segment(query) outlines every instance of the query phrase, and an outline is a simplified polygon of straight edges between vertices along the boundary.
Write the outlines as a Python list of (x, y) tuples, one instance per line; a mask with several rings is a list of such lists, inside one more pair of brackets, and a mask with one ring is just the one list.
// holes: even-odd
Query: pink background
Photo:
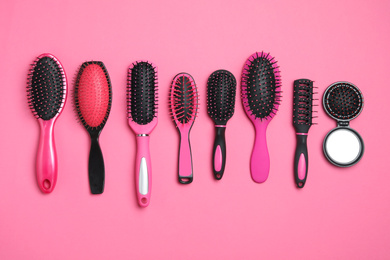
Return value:
[[(153, 1), (2, 1), (0, 5), (0, 108), (2, 112), (0, 195), (0, 259), (299, 259), (390, 259), (390, 177), (388, 166), (390, 90), (387, 79), (390, 66), (390, 1), (321, 1), (298, 0), (290, 1), (217, 1), (203, 0), (190, 2), (177, 0)], [(106, 166), (106, 184), (104, 195), (94, 196), (89, 193), (87, 166), (90, 141), (87, 132), (77, 121), (70, 98), (56, 126), (55, 132), (59, 162), (59, 179), (53, 194), (45, 195), (38, 189), (35, 176), (35, 159), (40, 129), (27, 105), (25, 92), (27, 71), (35, 56), (45, 52), (54, 53), (63, 64), (71, 83), (79, 65), (87, 60), (102, 60), (110, 73), (113, 86), (113, 104), (111, 114), (100, 138)], [(238, 80), (245, 61), (254, 51), (268, 51), (276, 57), (281, 68), (284, 96), (279, 112), (268, 127), (268, 142), (271, 159), (270, 177), (265, 184), (256, 184), (250, 179), (249, 165), (254, 136), (254, 130), (242, 107), (239, 94), (236, 99), (236, 111), (227, 127), (227, 167), (222, 181), (214, 181), (212, 174), (211, 162), (214, 127), (206, 108), (206, 79), (214, 70), (222, 68), (230, 70)], [(319, 105), (319, 124), (309, 132), (309, 179), (303, 191), (296, 189), (293, 180), (293, 159), (295, 147), (295, 135), (292, 125), (292, 82), (301, 76), (315, 80), (320, 92), (319, 99), (327, 86), (336, 81), (344, 80), (352, 82), (362, 90), (365, 98), (364, 111), (350, 125), (364, 137), (366, 153), (358, 165), (345, 169), (333, 167), (322, 154), (323, 136), (336, 125)], [(135, 136), (127, 125), (125, 92), (127, 67), (137, 59), (148, 59), (159, 66), (159, 123), (151, 137), (151, 152), (153, 168), (153, 187), (150, 207), (143, 209), (137, 206), (134, 187)], [(200, 112), (191, 134), (195, 178), (192, 184), (183, 187), (177, 181), (178, 134), (168, 114), (168, 97), (170, 82), (175, 75), (183, 71), (193, 74), (200, 91)], [(75, 87), (70, 84), (70, 93)]]

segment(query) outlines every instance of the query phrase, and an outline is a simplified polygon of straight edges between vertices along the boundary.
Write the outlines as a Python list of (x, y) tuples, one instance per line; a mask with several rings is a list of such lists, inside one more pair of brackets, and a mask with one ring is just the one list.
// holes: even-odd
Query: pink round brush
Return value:
[(187, 73), (180, 73), (174, 77), (171, 85), (170, 94), (170, 105), (172, 118), (175, 123), (180, 135), (179, 162), (179, 170), (178, 174), (179, 182), (183, 184), (188, 184), (193, 181), (192, 160), (189, 135), (197, 114), (198, 108), (198, 94), (195, 82), (191, 75)]
[(152, 177), (152, 173), (149, 146), (149, 135), (157, 125), (157, 92), (158, 88), (157, 83), (157, 67), (151, 63), (146, 61), (137, 61), (130, 66), (128, 72), (127, 94), (128, 108), (128, 122), (133, 131), (136, 135), (137, 147), (135, 175), (136, 179), (136, 189), (138, 202), (141, 207), (145, 207), (149, 205), (151, 193)]
[(281, 100), (281, 84), (279, 68), (276, 61), (271, 55), (262, 52), (260, 53), (255, 53), (248, 58), (243, 68), (241, 84), (242, 90), (242, 101), (247, 115), (254, 125), (256, 132), (255, 142), (251, 158), (251, 176), (254, 181), (260, 183), (265, 182), (268, 178), (270, 166), (270, 160), (267, 147), (266, 134), (266, 130), (269, 123), (276, 114)]
[(65, 73), (61, 64), (57, 58), (50, 54), (42, 54), (33, 62), (28, 78), (27, 94), (29, 105), (34, 115), (37, 119), (39, 123), (41, 131), (36, 165), (37, 180), (40, 188), (44, 193), (51, 193), (56, 185), (58, 168), (57, 163), (57, 157), (53, 132), (55, 123), (62, 110), (66, 100), (67, 92), (67, 86)]

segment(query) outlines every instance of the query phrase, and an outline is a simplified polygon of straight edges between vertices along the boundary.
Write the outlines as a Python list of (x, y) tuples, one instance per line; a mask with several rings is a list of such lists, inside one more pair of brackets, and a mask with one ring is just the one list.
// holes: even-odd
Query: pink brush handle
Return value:
[(151, 175), (152, 173), (151, 168), (149, 146), (149, 135), (137, 135), (136, 139), (137, 141), (136, 167), (136, 189), (138, 202), (141, 207), (145, 207), (149, 205), (151, 193)]
[(57, 158), (54, 139), (54, 134), (53, 130), (55, 121), (53, 119), (48, 121), (39, 119), (40, 129), (41, 129), (40, 134), (39, 144), (36, 164), (37, 178), (38, 184), (41, 190), (45, 193), (51, 193), (56, 185), (58, 168), (57, 165)]
[(266, 137), (266, 131), (268, 123), (263, 123), (259, 124), (256, 124), (255, 129), (256, 127), (256, 134), (254, 146), (252, 153), (251, 162), (251, 175), (253, 180), (258, 183), (262, 183), (266, 181), (269, 175), (270, 163), (269, 153), (268, 153)]
[(192, 182), (193, 175), (192, 168), (192, 160), (190, 144), (189, 135), (189, 131), (184, 131), (180, 132), (180, 142), (179, 163), (179, 182), (184, 184), (188, 184)]

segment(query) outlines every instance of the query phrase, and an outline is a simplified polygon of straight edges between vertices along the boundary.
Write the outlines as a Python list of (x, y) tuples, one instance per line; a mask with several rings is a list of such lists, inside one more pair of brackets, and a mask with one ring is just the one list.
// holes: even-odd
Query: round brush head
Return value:
[(337, 120), (343, 120), (347, 121), (351, 120), (355, 118), (359, 115), (363, 108), (363, 102), (364, 104), (363, 96), (359, 89), (351, 83), (347, 82), (336, 82), (328, 87), (324, 94), (323, 100), (323, 104), (326, 111), (331, 117)]
[(128, 72), (127, 98), (128, 104), (128, 117), (132, 119), (136, 123), (140, 125), (145, 125), (151, 122), (157, 115), (157, 68), (153, 64), (146, 61), (139, 61), (134, 63), (133, 63)]
[(196, 117), (198, 109), (198, 93), (196, 85), (194, 80), (190, 74), (186, 73), (180, 73), (174, 77), (171, 85), (170, 102), (171, 113), (172, 117), (176, 124), (176, 125), (183, 124), (193, 123)]
[(50, 120), (60, 113), (65, 101), (66, 93), (66, 79), (64, 71), (59, 61), (52, 55), (48, 54), (45, 54), (38, 57), (33, 63), (28, 76), (27, 96), (29, 105), (35, 117), (45, 120)]
[(210, 75), (207, 82), (207, 104), (208, 112), (209, 116), (213, 119), (216, 125), (226, 125), (227, 121), (233, 116), (234, 112), (235, 105), (236, 87), (236, 80), (233, 74), (226, 70), (217, 70)]
[(90, 129), (95, 129), (99, 130), (103, 128), (110, 112), (112, 99), (112, 89), (110, 79), (106, 68), (102, 62), (98, 61), (91, 61), (89, 62), (84, 62), (80, 69), (76, 80), (75, 95), (76, 110), (81, 121), (85, 128)]
[(244, 106), (248, 113), (258, 119), (271, 119), (276, 113), (281, 100), (281, 92), (280, 90), (281, 84), (279, 68), (275, 59), (267, 53), (262, 52), (260, 53), (256, 53), (249, 57), (244, 67), (242, 75), (242, 98)]

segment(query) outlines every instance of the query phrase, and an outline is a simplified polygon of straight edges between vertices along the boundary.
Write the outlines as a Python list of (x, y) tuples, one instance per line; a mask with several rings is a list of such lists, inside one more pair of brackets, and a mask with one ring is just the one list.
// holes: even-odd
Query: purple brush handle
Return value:
[(149, 135), (136, 135), (137, 144), (136, 165), (136, 189), (138, 202), (141, 207), (145, 207), (149, 205), (151, 193), (151, 175), (152, 173), (151, 168), (149, 146)]
[(251, 161), (251, 175), (253, 180), (258, 183), (262, 183), (266, 181), (269, 175), (270, 163), (269, 153), (268, 153), (266, 137), (266, 130), (269, 123), (261, 123), (255, 125), (256, 133), (254, 147), (252, 152)]
[(40, 129), (40, 135), (38, 151), (36, 164), (37, 178), (38, 184), (41, 190), (45, 193), (51, 193), (56, 185), (58, 168), (57, 165), (57, 156), (55, 146), (54, 137), (54, 133), (53, 131), (55, 122), (54, 119), (49, 120), (45, 121), (46, 120), (39, 119)]
[(180, 143), (179, 164), (179, 182), (184, 184), (188, 184), (192, 182), (193, 175), (192, 168), (192, 160), (190, 144), (189, 137), (189, 131), (184, 131), (180, 132)]

